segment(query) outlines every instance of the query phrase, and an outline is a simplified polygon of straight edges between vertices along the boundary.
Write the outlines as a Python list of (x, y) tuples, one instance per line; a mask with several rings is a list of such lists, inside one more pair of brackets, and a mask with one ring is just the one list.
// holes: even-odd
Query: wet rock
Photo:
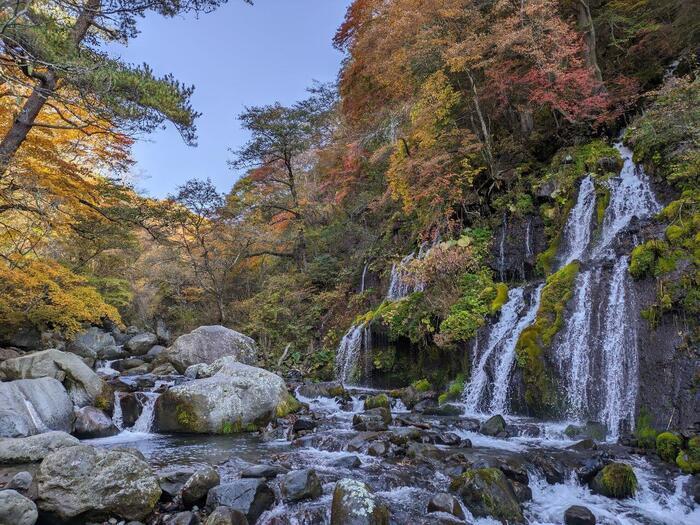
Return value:
[(137, 376), (147, 374), (150, 370), (150, 366), (147, 364), (143, 364), (138, 366), (137, 366), (128, 370), (124, 372), (124, 375), (129, 376)]
[(516, 498), (520, 503), (524, 503), (532, 500), (532, 490), (526, 484), (515, 481), (511, 481), (511, 485), (515, 494)]
[(422, 412), (424, 415), (452, 417), (457, 416), (461, 416), (463, 410), (459, 406), (449, 403), (445, 403), (435, 407), (425, 407)]
[(463, 440), (458, 435), (452, 432), (442, 432), (437, 434), (434, 438), (435, 443), (450, 446), (459, 446)]
[(22, 492), (26, 492), (31, 486), (33, 480), (33, 476), (29, 472), (24, 471), (16, 473), (9, 482), (6, 488), (16, 490)]
[(76, 418), (74, 424), (73, 434), (80, 439), (88, 439), (106, 437), (115, 435), (119, 433), (118, 429), (113, 423), (110, 417), (106, 415), (103, 411), (93, 407), (84, 407), (76, 411)]
[(479, 430), (480, 424), (479, 420), (462, 418), (454, 424), (457, 426), (457, 427), (467, 431), (473, 432), (477, 432)]
[(279, 475), (289, 472), (284, 468), (278, 465), (253, 465), (242, 470), (240, 474), (241, 478), (260, 478), (271, 479), (275, 478)]
[(353, 416), (353, 426), (356, 430), (372, 432), (384, 431), (388, 429), (388, 426), (391, 422), (391, 413), (385, 408), (376, 408)]
[(572, 439), (592, 439), (598, 441), (604, 441), (607, 434), (607, 428), (601, 423), (589, 421), (584, 426), (571, 425), (567, 426), (563, 433)]
[(366, 398), (364, 402), (364, 409), (369, 410), (381, 407), (385, 408), (390, 410), (390, 403), (389, 399), (387, 395), (382, 393), (377, 395)]
[(66, 346), (67, 351), (89, 361), (93, 362), (97, 359), (115, 359), (113, 356), (119, 353), (114, 337), (110, 334), (97, 327), (92, 327), (87, 330), (77, 335), (73, 341)]
[(116, 362), (112, 365), (115, 370), (121, 371), (125, 371), (139, 367), (144, 365), (144, 361), (140, 359), (136, 358), (126, 358)]
[(55, 379), (62, 383), (67, 391), (74, 405), (79, 407), (88, 406), (94, 406), (105, 409), (111, 408), (112, 400), (112, 391), (104, 381), (76, 355), (51, 349), (26, 355), (0, 363), (0, 375), (8, 379), (26, 379), (51, 378)]
[(10, 348), (0, 348), (0, 362), (10, 359), (18, 357), (21, 355), (17, 350)]
[(162, 353), (160, 357), (170, 362), (180, 373), (184, 373), (187, 367), (200, 363), (210, 364), (223, 357), (228, 356), (239, 362), (250, 365), (256, 363), (257, 351), (254, 341), (250, 338), (240, 333), (221, 326), (202, 326), (176, 339), (172, 346)]
[(291, 398), (281, 377), (260, 368), (250, 366), (237, 362), (231, 356), (216, 361), (217, 372), (210, 377), (196, 380), (173, 387), (159, 397), (155, 405), (155, 428), (161, 432), (171, 432), (227, 434), (245, 431), (253, 431), (263, 427), (276, 416), (282, 416), (290, 408)]
[(37, 508), (34, 502), (21, 494), (14, 490), (2, 490), (0, 493), (0, 524), (7, 525), (34, 525), (38, 518)]
[(71, 431), (74, 417), (73, 404), (63, 385), (56, 379), (46, 377), (39, 379), (25, 379), (8, 382), (0, 382), (0, 437), (24, 437), (52, 430), (67, 432)]
[(209, 490), (216, 486), (220, 483), (220, 477), (215, 468), (207, 467), (199, 470), (192, 475), (183, 486), (181, 494), (183, 504), (186, 508), (190, 508), (195, 505), (199, 505), (205, 501)]
[(427, 398), (417, 403), (413, 406), (413, 411), (420, 414), (425, 413), (426, 410), (431, 410), (440, 408), (436, 400), (431, 398)]
[(297, 391), (299, 395), (308, 398), (326, 397), (333, 398), (337, 397), (342, 398), (346, 398), (347, 394), (343, 385), (339, 382), (322, 382), (318, 383), (306, 383), (300, 386)]
[(331, 525), (389, 525), (389, 513), (387, 508), (376, 500), (369, 487), (363, 482), (346, 478), (338, 481), (334, 488), (331, 510)]
[(564, 514), (564, 521), (565, 525), (596, 525), (596, 519), (593, 513), (587, 508), (582, 506), (574, 505), (567, 509)]
[(55, 451), (47, 455), (41, 465), (37, 476), (39, 497), (37, 503), (40, 510), (54, 515), (65, 522), (79, 517), (83, 519), (103, 519), (109, 515), (130, 520), (143, 519), (153, 511), (161, 494), (157, 478), (146, 463), (130, 453), (113, 450), (104, 450), (84, 445), (80, 445)]
[(517, 498), (510, 483), (501, 470), (493, 468), (471, 469), (452, 482), (451, 488), (457, 491), (465, 505), (475, 517), (493, 517), (502, 521), (513, 523), (520, 523), (524, 521), (520, 503)]
[(566, 448), (570, 450), (582, 451), (593, 450), (597, 450), (597, 445), (594, 440), (589, 438), (590, 439), (585, 439), (578, 442)]
[(565, 466), (549, 455), (539, 452), (535, 452), (528, 454), (528, 458), (535, 467), (542, 472), (548, 483), (553, 484), (561, 483), (566, 479), (568, 472)]
[(373, 441), (369, 446), (367, 452), (370, 456), (381, 457), (385, 456), (388, 452), (388, 448), (386, 444), (382, 441)]
[(80, 443), (78, 439), (64, 432), (58, 431), (54, 431), (22, 438), (8, 438), (0, 439), (0, 465), (7, 465), (28, 463), (32, 463), (41, 461), (50, 453), (63, 448), (76, 446)]
[(175, 471), (163, 473), (158, 476), (158, 482), (162, 492), (161, 495), (161, 500), (166, 501), (171, 501), (180, 494), (183, 487), (193, 474), (192, 470), (178, 470), (180, 471)]
[(125, 348), (130, 355), (140, 356), (146, 354), (151, 348), (157, 344), (158, 340), (157, 336), (153, 333), (145, 332), (133, 336), (124, 344)]
[(196, 515), (189, 511), (184, 511), (165, 518), (164, 525), (200, 525), (200, 520)]
[(263, 512), (271, 508), (274, 503), (275, 498), (274, 493), (270, 487), (262, 480), (258, 479), (241, 479), (233, 482), (220, 485), (210, 490), (207, 497), (206, 508), (211, 511), (220, 506), (225, 506), (244, 513), (250, 523), (254, 523)]
[(307, 469), (290, 472), (281, 477), (280, 488), (284, 500), (290, 502), (318, 498), (322, 493), (322, 489), (320, 481), (314, 469)]
[(588, 483), (595, 477), (597, 473), (601, 471), (610, 460), (600, 455), (594, 457), (586, 458), (580, 466), (576, 468), (575, 472), (578, 480), (584, 484)]
[(178, 373), (174, 366), (170, 363), (163, 363), (153, 367), (151, 371), (152, 374), (158, 376), (164, 376), (175, 375)]
[(427, 511), (429, 512), (442, 512), (453, 515), (463, 520), (466, 519), (461, 506), (456, 498), (449, 494), (445, 493), (439, 493), (431, 498), (428, 504)]
[(598, 472), (589, 484), (592, 492), (611, 498), (622, 499), (632, 497), (635, 495), (638, 483), (633, 470), (629, 465), (622, 463), (611, 463)]
[(355, 455), (349, 455), (338, 458), (329, 465), (336, 468), (341, 468), (350, 469), (359, 468), (362, 463), (359, 457)]
[(248, 525), (248, 521), (245, 515), (240, 511), (223, 506), (219, 506), (211, 512), (204, 525)]
[(445, 455), (439, 448), (434, 445), (422, 443), (410, 443), (407, 448), (406, 453), (407, 457), (417, 460), (424, 460), (429, 462), (431, 460), (441, 459)]
[(346, 446), (346, 449), (351, 452), (360, 452), (365, 449), (369, 443), (379, 438), (382, 434), (380, 432), (372, 431), (367, 432), (362, 432), (360, 433), (349, 441)]
[(689, 479), (687, 486), (685, 488), (686, 492), (688, 493), (690, 497), (696, 504), (700, 505), (700, 476), (694, 476)]
[(311, 419), (305, 418), (300, 418), (294, 421), (293, 428), (293, 432), (297, 433), (300, 432), (312, 431), (317, 427), (317, 423)]
[(409, 427), (405, 428), (400, 428), (394, 429), (387, 435), (391, 443), (397, 445), (405, 445), (410, 442), (418, 442), (422, 440), (423, 433), (416, 428)]
[(479, 432), (485, 435), (492, 436), (497, 436), (505, 432), (506, 424), (504, 418), (500, 415), (494, 415), (479, 426)]
[(509, 480), (518, 482), (527, 485), (529, 484), (529, 476), (525, 467), (523, 464), (517, 462), (517, 460), (507, 460), (498, 462), (498, 467)]

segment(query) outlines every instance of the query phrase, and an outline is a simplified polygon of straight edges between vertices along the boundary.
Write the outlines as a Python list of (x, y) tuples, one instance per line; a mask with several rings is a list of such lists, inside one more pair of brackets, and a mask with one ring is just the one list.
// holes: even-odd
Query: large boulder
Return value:
[(250, 523), (255, 523), (262, 513), (271, 508), (275, 500), (274, 491), (261, 479), (240, 479), (235, 481), (217, 486), (208, 491), (206, 508), (211, 511), (221, 506), (225, 506), (243, 513)]
[(633, 497), (637, 491), (638, 482), (635, 473), (631, 466), (623, 463), (611, 463), (598, 472), (589, 484), (592, 492), (601, 495), (612, 498), (621, 499)]
[(126, 342), (125, 347), (130, 355), (145, 355), (151, 348), (157, 344), (158, 340), (157, 336), (155, 334), (148, 332), (136, 334)]
[(251, 365), (256, 362), (257, 352), (255, 342), (250, 338), (240, 333), (222, 326), (202, 326), (185, 335), (178, 337), (175, 341), (160, 357), (170, 362), (180, 373), (184, 373), (188, 367), (199, 363), (210, 364), (223, 357), (229, 356), (242, 363)]
[(14, 490), (2, 490), (0, 493), (0, 525), (34, 525), (38, 518), (38, 514), (36, 506), (34, 502)]
[(306, 469), (293, 471), (286, 474), (282, 477), (280, 484), (280, 489), (284, 499), (289, 502), (318, 498), (322, 495), (322, 485), (314, 469)]
[(348, 397), (346, 390), (341, 382), (321, 382), (317, 383), (305, 383), (299, 386), (296, 393), (304, 400), (303, 398), (314, 399), (312, 398), (323, 397), (336, 398), (334, 397), (344, 398)]
[(242, 512), (224, 506), (220, 506), (215, 509), (211, 513), (207, 518), (205, 525), (250, 525), (246, 517)]
[(0, 437), (24, 437), (52, 430), (57, 430), (67, 432), (71, 431), (73, 420), (73, 403), (69, 397), (63, 385), (55, 379), (46, 377), (39, 379), (26, 379), (0, 383)]
[(92, 327), (87, 330), (77, 335), (73, 341), (67, 345), (66, 350), (71, 353), (75, 354), (86, 360), (94, 362), (97, 359), (114, 359), (118, 352), (115, 340), (111, 333), (107, 333), (98, 327)]
[(331, 525), (389, 525), (389, 513), (387, 508), (376, 500), (374, 495), (366, 484), (357, 480), (345, 478), (337, 481), (333, 494), (331, 512)]
[(41, 464), (38, 476), (38, 506), (41, 511), (55, 516), (62, 521), (76, 520), (93, 521), (117, 517), (127, 520), (142, 520), (154, 510), (161, 493), (157, 478), (146, 463), (131, 453), (118, 450), (105, 450), (83, 445), (79, 445), (49, 453)]
[(494, 415), (480, 425), (479, 432), (486, 435), (491, 436), (496, 436), (505, 432), (506, 427), (506, 423), (504, 419), (501, 415)]
[(13, 358), (18, 357), (21, 355), (18, 351), (12, 348), (0, 348), (0, 362)]
[(64, 432), (57, 431), (53, 431), (37, 435), (21, 438), (6, 438), (0, 439), (0, 465), (9, 465), (31, 463), (42, 461), (46, 455), (59, 449), (76, 446), (80, 443), (78, 439)]
[(112, 405), (112, 392), (110, 387), (89, 367), (77, 356), (73, 354), (52, 349), (29, 354), (0, 363), (0, 376), (9, 379), (33, 379), (47, 377), (53, 378), (61, 382), (65, 387), (73, 403), (79, 407), (91, 405), (103, 409), (109, 409)]
[(114, 424), (109, 416), (99, 409), (92, 407), (84, 407), (76, 411), (76, 417), (74, 425), (74, 435), (82, 439), (88, 439), (106, 437), (115, 435), (119, 433), (118, 429)]
[(452, 481), (452, 489), (457, 491), (465, 505), (475, 517), (493, 517), (505, 523), (522, 523), (524, 519), (521, 507), (516, 495), (509, 481), (500, 469), (492, 468), (480, 468), (469, 470)]
[(210, 489), (220, 484), (220, 477), (218, 473), (214, 468), (210, 466), (199, 470), (192, 475), (186, 482), (182, 488), (181, 495), (183, 504), (186, 508), (190, 508), (195, 505), (203, 503)]
[(211, 366), (212, 375), (173, 387), (158, 398), (155, 407), (155, 425), (158, 432), (174, 432), (224, 434), (255, 430), (265, 425), (276, 415), (285, 415), (291, 403), (289, 394), (283, 379), (273, 373), (237, 362), (231, 357), (224, 357)]

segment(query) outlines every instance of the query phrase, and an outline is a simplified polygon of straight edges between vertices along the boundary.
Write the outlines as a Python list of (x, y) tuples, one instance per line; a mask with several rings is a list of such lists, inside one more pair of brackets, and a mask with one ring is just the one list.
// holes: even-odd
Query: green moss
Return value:
[(662, 460), (669, 462), (674, 462), (682, 446), (682, 441), (680, 437), (673, 433), (669, 432), (663, 432), (656, 437), (656, 449), (659, 456)]
[(302, 407), (301, 403), (291, 394), (287, 393), (287, 395), (285, 399), (281, 401), (276, 410), (276, 417), (285, 417), (292, 413), (298, 412)]
[(596, 184), (596, 214), (597, 224), (599, 228), (602, 224), (604, 219), (605, 211), (609, 205), (610, 197), (610, 191), (609, 187), (605, 184)]
[(539, 254), (536, 259), (536, 270), (542, 275), (550, 275), (556, 261), (556, 256), (560, 242), (560, 235), (558, 235), (552, 239), (547, 249)]
[(534, 414), (545, 415), (557, 408), (557, 401), (556, 390), (552, 380), (552, 375), (548, 369), (546, 354), (554, 337), (563, 326), (566, 305), (573, 295), (574, 282), (579, 270), (579, 262), (573, 262), (549, 276), (541, 293), (540, 305), (534, 323), (522, 332), (516, 346), (517, 365), (522, 370), (525, 383), (525, 400), (529, 408)]
[(464, 390), (464, 383), (465, 379), (463, 375), (458, 375), (454, 380), (450, 382), (445, 392), (441, 393), (438, 400), (440, 404), (444, 404), (444, 403), (458, 399), (462, 394)]
[(109, 412), (114, 408), (114, 392), (112, 387), (106, 384), (96, 398), (94, 402), (94, 406), (99, 409), (104, 411)]
[(202, 433), (206, 431), (204, 422), (200, 420), (196, 413), (188, 403), (181, 401), (179, 401), (176, 406), (175, 411), (176, 419), (178, 423), (183, 429), (196, 433)]
[(368, 397), (364, 402), (364, 406), (365, 410), (383, 407), (384, 408), (390, 409), (390, 401), (387, 395), (382, 393), (375, 396)]
[(415, 391), (421, 392), (421, 393), (430, 391), (432, 387), (431, 383), (426, 379), (424, 378), (414, 382), (411, 386), (417, 390)]
[(656, 440), (658, 433), (651, 423), (651, 417), (646, 409), (642, 409), (637, 419), (635, 434), (638, 444), (641, 448), (652, 449), (656, 447)]
[(690, 474), (700, 474), (700, 436), (695, 436), (688, 441), (688, 445), (686, 450), (680, 450), (676, 459), (676, 463), (683, 472)]
[(632, 496), (636, 493), (638, 482), (633, 470), (629, 465), (621, 463), (613, 463), (603, 468), (600, 474), (600, 481), (604, 490), (606, 495), (610, 497), (620, 498), (624, 498)]
[(497, 313), (502, 307), (508, 299), (508, 285), (505, 283), (498, 283), (495, 285), (496, 291), (496, 295), (492, 302), (490, 306), (490, 313), (493, 314)]

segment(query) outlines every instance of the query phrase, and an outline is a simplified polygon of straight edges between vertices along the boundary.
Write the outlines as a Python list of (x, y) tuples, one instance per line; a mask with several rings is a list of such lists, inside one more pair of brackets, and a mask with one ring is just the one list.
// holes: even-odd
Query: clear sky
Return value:
[(315, 80), (323, 82), (335, 80), (342, 58), (342, 54), (332, 47), (331, 39), (337, 27), (341, 23), (350, 0), (255, 0), (253, 7), (240, 0), (230, 0), (227, 4), (207, 16), (169, 19), (153, 16), (147, 17), (140, 25), (141, 34), (125, 48), (117, 48), (116, 53), (126, 61), (150, 64), (158, 74), (172, 73), (182, 82), (196, 86), (193, 102), (195, 109), (203, 114), (198, 121), (198, 148), (187, 147), (172, 126), (154, 133), (134, 146), (136, 187), (153, 197), (164, 197), (189, 178), (211, 178), (222, 192), (229, 190), (238, 175), (227, 168), (226, 161), (230, 156), (228, 147), (240, 147), (247, 138), (236, 117), (246, 106), (267, 104), (276, 101), (288, 104), (306, 96), (305, 89)]

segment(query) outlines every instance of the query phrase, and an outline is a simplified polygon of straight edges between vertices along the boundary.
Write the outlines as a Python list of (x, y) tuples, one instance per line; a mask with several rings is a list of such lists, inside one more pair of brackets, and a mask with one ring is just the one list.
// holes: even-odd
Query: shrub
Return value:
[(682, 441), (680, 437), (670, 432), (663, 432), (656, 437), (656, 449), (659, 456), (662, 460), (669, 462), (673, 462), (677, 457), (682, 445)]

